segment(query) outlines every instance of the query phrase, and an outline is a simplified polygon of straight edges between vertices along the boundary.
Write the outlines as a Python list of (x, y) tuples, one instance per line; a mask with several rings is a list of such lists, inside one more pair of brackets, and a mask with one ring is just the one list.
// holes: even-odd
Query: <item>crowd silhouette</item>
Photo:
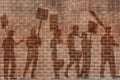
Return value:
[[(91, 54), (92, 44), (92, 35), (93, 33), (96, 34), (97, 24), (91, 21), (90, 20), (88, 27), (89, 31), (87, 32), (81, 32), (81, 37), (79, 34), (79, 26), (77, 25), (73, 25), (72, 28), (72, 32), (70, 32), (67, 38), (67, 45), (69, 52), (68, 51), (69, 58), (69, 62), (65, 70), (65, 77), (69, 78), (69, 71), (74, 63), (75, 65), (77, 77), (88, 78), (90, 77), (91, 58), (92, 52)], [(104, 77), (104, 73), (105, 67), (106, 62), (108, 61), (110, 66), (111, 77), (113, 78), (117, 77), (116, 72), (115, 60), (114, 51), (114, 47), (119, 47), (119, 44), (114, 40), (114, 36), (111, 35), (111, 28), (113, 27), (108, 26), (104, 26), (104, 25), (100, 20), (96, 14), (92, 11), (90, 11), (92, 15), (97, 21), (99, 24), (103, 26), (105, 31), (104, 35), (102, 35), (101, 40), (101, 62), (100, 77)], [(42, 44), (41, 37), (40, 39), (39, 34), (41, 27), (42, 20), (46, 20), (48, 17), (48, 10), (40, 9), (39, 7), (37, 14), (36, 19), (40, 19), (40, 25), (38, 31), (38, 36), (36, 33), (36, 29), (33, 27), (30, 31), (30, 36), (28, 36), (26, 41), (27, 53), (27, 57), (23, 75), (23, 77), (26, 77), (26, 74), (30, 66), (31, 63), (32, 65), (31, 79), (32, 78), (34, 78), (37, 65), (38, 57), (38, 48), (40, 48)], [(5, 79), (8, 79), (9, 76), (12, 79), (16, 79), (15, 73), (16, 67), (16, 59), (14, 49), (14, 47), (18, 45), (22, 42), (24, 42), (24, 40), (20, 40), (19, 42), (16, 42), (13, 38), (15, 31), (13, 30), (9, 30), (7, 33), (7, 37), (3, 40), (2, 45), (2, 47), (4, 51), (4, 75)], [(62, 32), (59, 28), (59, 25), (55, 23), (57, 23), (57, 21), (51, 21), (51, 27), (52, 25), (51, 31), (53, 31), (53, 37), (50, 44), (50, 47), (52, 51), (51, 53), (51, 57), (53, 62), (54, 74), (56, 79), (59, 79), (60, 77), (59, 71), (63, 68), (65, 63), (64, 58), (62, 59), (58, 59), (57, 53), (58, 55), (57, 45), (62, 44), (63, 44), (63, 41), (61, 37)], [(81, 42), (81, 51), (75, 49), (75, 36), (82, 39)], [(1, 22), (2, 23), (2, 27), (5, 28), (7, 26), (9, 26), (6, 14), (4, 14), (3, 19)], [(80, 63), (81, 59), (83, 61), (82, 65), (82, 69), (80, 71)], [(9, 64), (11, 64), (10, 76), (9, 74)], [(90, 37), (88, 37), (88, 33), (90, 33)]]

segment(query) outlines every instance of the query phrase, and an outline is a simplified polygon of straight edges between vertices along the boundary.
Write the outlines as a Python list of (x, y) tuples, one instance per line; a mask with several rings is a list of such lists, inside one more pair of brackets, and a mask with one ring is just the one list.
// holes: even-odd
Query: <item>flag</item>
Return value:
[(96, 20), (98, 24), (99, 24), (105, 28), (104, 24), (102, 22), (94, 11), (89, 10), (89, 11)]

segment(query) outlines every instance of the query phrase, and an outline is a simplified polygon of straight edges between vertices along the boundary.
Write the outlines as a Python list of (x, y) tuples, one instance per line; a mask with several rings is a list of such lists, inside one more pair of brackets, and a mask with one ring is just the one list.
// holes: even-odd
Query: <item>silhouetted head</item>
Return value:
[(30, 32), (31, 36), (36, 36), (36, 31), (33, 27), (33, 30), (32, 28)]
[(73, 28), (72, 28), (74, 33), (78, 33), (79, 29), (79, 26), (78, 25), (74, 25)]
[(105, 30), (105, 31), (108, 35), (111, 31), (111, 27), (106, 27)]
[(83, 39), (86, 39), (87, 37), (87, 33), (86, 32), (82, 32), (81, 36), (82, 36)]
[(5, 12), (4, 15), (5, 16), (7, 16)]
[(14, 32), (16, 31), (13, 30), (9, 30), (8, 32), (8, 36), (11, 37), (13, 37), (14, 36)]
[(59, 38), (61, 35), (61, 30), (57, 29), (54, 31), (54, 37), (55, 37)]

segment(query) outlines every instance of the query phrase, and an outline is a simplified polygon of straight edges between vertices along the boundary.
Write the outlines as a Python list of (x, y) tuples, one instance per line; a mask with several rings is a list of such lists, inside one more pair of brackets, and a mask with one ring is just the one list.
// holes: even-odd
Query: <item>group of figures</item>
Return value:
[[(16, 63), (14, 48), (14, 47), (24, 41), (25, 40), (20, 40), (19, 42), (15, 42), (14, 38), (13, 40), (14, 32), (16, 31), (10, 30), (9, 31), (7, 34), (7, 37), (3, 40), (2, 47), (4, 50), (4, 75), (5, 79), (9, 79), (7, 78), (9, 77), (13, 79), (16, 79), (15, 75)], [(36, 34), (36, 33), (35, 29), (32, 29), (30, 33), (31, 35), (27, 38), (26, 43), (28, 50), (26, 65), (24, 70), (23, 77), (25, 77), (28, 69), (29, 69), (29, 66), (32, 61), (33, 65), (31, 76), (33, 78), (35, 76), (34, 73), (36, 69), (37, 65), (38, 53), (38, 46), (41, 46), (41, 40)], [(9, 76), (9, 65), (11, 62), (11, 72)]]
[[(88, 36), (87, 32), (82, 32), (81, 36), (78, 35), (79, 30), (79, 26), (78, 25), (74, 25), (72, 29), (72, 32), (68, 35), (67, 42), (68, 47), (69, 51), (69, 57), (70, 61), (68, 65), (67, 66), (65, 73), (65, 77), (69, 77), (68, 75), (68, 71), (69, 71), (73, 64), (75, 64), (76, 70), (75, 68), (77, 75), (77, 77), (88, 78), (89, 78), (90, 67), (91, 63), (91, 55), (92, 55), (91, 51), (92, 47), (92, 44), (91, 35), (89, 39)], [(119, 47), (119, 45), (116, 41), (115, 43), (114, 37), (110, 34), (111, 32), (111, 27), (107, 26), (109, 27), (105, 27), (105, 33), (101, 38), (101, 42), (100, 42), (102, 46), (101, 51), (101, 62), (100, 77), (104, 77), (104, 73), (106, 61), (107, 63), (107, 60), (110, 66), (110, 70), (112, 78), (120, 77), (116, 75), (116, 68), (115, 64), (114, 49), (112, 48), (117, 47)], [(56, 30), (54, 34), (54, 38), (51, 42), (51, 48), (53, 48), (52, 56), (54, 64), (55, 77), (58, 78), (59, 78), (59, 70), (63, 67), (64, 63), (64, 61), (62, 60), (57, 60), (57, 52), (56, 45), (62, 43), (62, 40), (60, 38), (61, 33), (60, 33), (61, 31), (60, 30)], [(76, 35), (77, 37), (82, 38), (81, 43), (82, 48), (81, 51), (75, 49), (75, 43), (74, 39)], [(82, 57), (83, 61), (81, 72), (80, 73), (80, 69), (79, 64)]]
[[(68, 35), (67, 42), (68, 47), (69, 51), (69, 58), (70, 60), (68, 65), (67, 66), (65, 73), (65, 77), (69, 77), (68, 73), (73, 64), (75, 64), (76, 69), (77, 77), (89, 78), (89, 74), (91, 62), (91, 55), (92, 43), (91, 36), (89, 39), (87, 32), (82, 32), (81, 37), (82, 38), (81, 43), (82, 48), (81, 51), (76, 50), (75, 47), (75, 36), (80, 37), (78, 34), (79, 28), (79, 26), (78, 25), (74, 25), (72, 28), (72, 32)], [(105, 67), (106, 62), (108, 61), (110, 66), (110, 70), (112, 78), (117, 77), (116, 73), (116, 69), (115, 62), (114, 52), (113, 48), (116, 46), (119, 47), (119, 44), (115, 42), (114, 37), (110, 34), (111, 32), (111, 27), (106, 27), (105, 29), (105, 33), (101, 38), (101, 46), (102, 44), (101, 53), (101, 64), (100, 77), (104, 77), (104, 73)], [(4, 75), (5, 79), (8, 79), (8, 77), (15, 79), (16, 61), (15, 56), (14, 47), (22, 42), (24, 42), (24, 40), (20, 40), (19, 42), (15, 42), (14, 38), (13, 40), (14, 32), (16, 31), (10, 30), (9, 30), (7, 34), (7, 37), (3, 40), (2, 47), (4, 50)], [(24, 69), (23, 77), (26, 77), (26, 74), (28, 70), (31, 63), (32, 63), (32, 68), (31, 77), (34, 78), (35, 76), (35, 71), (37, 66), (38, 54), (38, 49), (42, 44), (41, 39), (40, 37), (36, 35), (36, 31), (35, 29), (31, 29), (30, 34), (31, 35), (27, 38), (26, 43), (27, 49), (28, 47), (27, 58), (26, 65)], [(52, 50), (51, 56), (53, 61), (54, 72), (55, 74), (55, 78), (59, 79), (60, 75), (59, 72), (64, 66), (64, 60), (62, 59), (58, 59), (57, 56), (57, 45), (64, 43), (61, 37), (61, 30), (57, 27), (53, 32), (54, 37), (53, 37), (52, 41), (51, 39), (50, 47)], [(80, 73), (80, 63), (81, 57), (83, 60), (82, 69)], [(11, 72), (9, 76), (9, 65), (11, 62)]]

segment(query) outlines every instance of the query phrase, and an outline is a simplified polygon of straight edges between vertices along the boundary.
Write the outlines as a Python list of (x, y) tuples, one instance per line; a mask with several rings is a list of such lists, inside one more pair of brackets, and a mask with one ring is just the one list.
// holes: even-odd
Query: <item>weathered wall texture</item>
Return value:
[[(75, 65), (72, 66), (68, 73), (69, 77), (69, 78), (65, 77), (65, 73), (68, 63), (69, 65), (70, 59), (69, 54), (69, 50), (67, 46), (67, 39), (68, 35), (72, 32), (72, 28), (74, 24), (79, 26), (79, 30), (78, 34), (81, 35), (82, 32), (88, 32), (88, 25), (89, 20), (94, 21), (98, 26), (97, 32), (94, 36), (93, 34), (91, 39), (92, 41), (91, 56), (91, 64), (89, 76), (89, 79), (92, 80), (96, 79), (97, 80), (100, 78), (101, 56), (101, 46), (102, 48), (101, 42), (101, 38), (104, 34), (105, 33), (104, 29), (101, 25), (97, 23), (96, 19), (90, 14), (89, 10), (93, 10), (99, 17), (105, 26), (111, 26), (111, 33), (118, 44), (120, 44), (120, 21), (120, 13), (119, 15), (120, 9), (119, 0), (0, 0), (0, 16), (6, 13), (9, 23), (5, 30), (0, 27), (0, 44), (2, 45), (3, 40), (4, 40), (7, 35), (6, 32), (7, 32), (12, 29), (16, 32), (15, 33), (14, 39), (16, 42), (24, 38), (24, 42), (14, 47), (15, 51), (16, 65), (15, 77), (20, 78), (20, 80), (32, 80), (30, 77), (31, 75), (32, 63), (26, 75), (26, 78), (23, 78), (23, 75), (27, 57), (27, 49), (26, 42), (27, 38), (30, 34), (30, 30), (34, 27), (38, 33), (39, 21), (41, 21), (35, 18), (37, 10), (38, 7), (46, 9), (50, 10), (49, 11), (48, 20), (46, 21), (42, 21), (42, 26), (40, 30), (40, 36), (42, 43), (41, 47), (38, 48), (39, 53), (37, 63), (37, 67), (35, 73), (35, 78), (34, 80), (54, 80), (55, 76), (54, 69), (53, 65), (54, 65), (51, 54), (52, 54), (52, 48), (50, 48), (50, 43), (54, 36), (52, 31), (50, 31), (50, 23), (49, 18), (50, 14), (55, 14), (57, 13), (59, 18), (58, 20), (58, 24), (59, 28), (61, 31), (61, 37), (63, 41), (63, 43), (57, 45), (57, 58), (59, 59), (63, 59), (64, 61), (64, 65), (60, 70), (59, 72), (60, 76), (60, 80), (77, 80), (76, 76), (77, 76), (75, 69)], [(114, 53), (116, 69), (116, 74), (119, 75), (120, 73), (120, 47), (114, 47)], [(0, 47), (0, 80), (4, 79), (4, 51), (2, 47)], [(76, 50), (82, 50), (82, 44), (81, 42), (82, 38), (74, 37), (75, 41), (74, 40)], [(108, 62), (105, 66), (105, 70), (104, 75), (108, 78), (104, 78), (110, 80), (111, 78), (110, 70)], [(82, 57), (79, 64), (80, 70), (79, 69), (80, 73), (82, 68), (83, 62), (83, 57)], [(87, 80), (80, 77), (79, 80)], [(88, 37), (90, 37), (90, 34), (88, 33)]]

